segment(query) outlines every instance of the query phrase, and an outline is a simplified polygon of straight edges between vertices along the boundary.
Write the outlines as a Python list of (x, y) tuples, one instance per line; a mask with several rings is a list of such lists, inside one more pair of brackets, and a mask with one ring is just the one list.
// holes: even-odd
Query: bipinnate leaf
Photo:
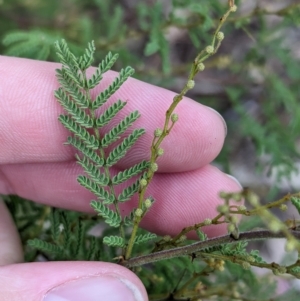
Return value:
[(91, 207), (103, 217), (106, 223), (113, 227), (119, 227), (121, 222), (121, 216), (120, 216), (114, 211), (110, 209), (106, 206), (100, 202), (93, 200), (91, 203)]
[[(109, 53), (98, 66), (91, 77), (87, 77), (87, 69), (93, 64), (95, 48), (94, 42), (89, 43), (84, 54), (78, 57), (71, 53), (66, 42), (62, 40), (55, 43), (57, 54), (62, 64), (62, 68), (56, 71), (57, 76), (60, 86), (55, 92), (55, 96), (67, 114), (59, 115), (59, 120), (74, 136), (68, 137), (67, 144), (73, 145), (80, 153), (75, 155), (77, 162), (83, 169), (86, 175), (79, 175), (76, 181), (97, 197), (97, 201), (92, 201), (91, 205), (97, 213), (102, 216), (107, 224), (114, 227), (123, 227), (122, 218), (119, 214), (119, 203), (129, 200), (139, 189), (139, 180), (127, 187), (119, 195), (119, 199), (116, 198), (115, 186), (121, 184), (144, 171), (148, 166), (148, 161), (143, 161), (125, 170), (119, 172), (116, 176), (112, 177), (110, 168), (126, 155), (127, 151), (131, 148), (140, 136), (144, 134), (145, 129), (134, 129), (126, 138), (120, 138), (125, 132), (140, 116), (138, 111), (131, 112), (107, 132), (103, 127), (110, 123), (125, 106), (127, 102), (120, 99), (107, 105), (101, 112), (101, 108), (134, 72), (130, 66), (121, 70), (119, 74), (110, 85), (94, 98), (91, 90), (98, 85), (103, 78), (103, 74), (111, 68), (119, 56)], [(68, 235), (66, 247), (74, 247), (74, 251), (68, 251), (67, 256), (85, 257), (82, 247), (82, 229), (78, 228), (75, 248), (73, 244), (74, 238), (69, 235), (72, 231), (66, 219), (62, 222), (64, 226), (63, 235)], [(106, 239), (110, 245), (120, 246), (124, 243), (117, 239)], [(98, 248), (93, 246), (93, 250), (89, 253), (88, 257), (98, 257)], [(105, 148), (110, 147), (114, 142), (118, 142), (114, 148), (108, 152)], [(111, 204), (115, 206), (115, 212), (107, 206)], [(124, 234), (124, 228), (119, 232)]]

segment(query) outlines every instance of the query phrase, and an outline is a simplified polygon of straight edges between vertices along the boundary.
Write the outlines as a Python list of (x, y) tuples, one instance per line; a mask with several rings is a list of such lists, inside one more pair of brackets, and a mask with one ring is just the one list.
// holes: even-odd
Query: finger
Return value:
[(4, 267), (0, 267), (0, 286), (1, 288), (0, 301), (60, 301), (64, 300), (81, 301), (91, 301), (106, 300), (121, 301), (125, 300), (132, 301), (144, 301), (148, 300), (145, 288), (137, 276), (127, 269), (119, 265), (110, 263), (98, 262), (45, 262), (41, 263), (33, 263), (17, 264)]
[[(221, 191), (240, 191), (240, 187), (238, 183), (220, 171), (215, 167), (209, 165), (197, 170), (179, 173), (163, 174), (156, 174), (147, 191), (146, 197), (152, 195), (156, 201), (155, 203), (145, 218), (144, 227), (159, 234), (172, 234), (177, 233), (184, 227), (201, 221), (206, 218), (213, 218), (216, 214), (216, 207), (221, 201), (218, 196)], [(7, 185), (11, 188), (5, 193), (13, 193), (40, 202), (57, 207), (63, 207), (69, 209), (87, 212), (93, 212), (89, 205), (91, 199), (96, 199), (90, 192), (80, 186), (76, 181), (76, 177), (80, 172), (80, 167), (73, 162), (64, 163), (32, 164), (27, 164), (8, 166), (3, 167)], [(212, 236), (218, 234), (224, 233), (225, 227), (207, 227), (207, 233)], [(136, 204), (136, 198), (133, 201), (127, 202), (122, 206), (123, 214), (128, 214)], [(117, 187), (117, 195), (124, 186), (122, 184), (121, 187)]]
[[(58, 85), (55, 75), (55, 68), (61, 67), (59, 64), (7, 57), (1, 57), (0, 68), (0, 109), (1, 113), (0, 126), (0, 164), (17, 163), (52, 162), (68, 161), (74, 158), (74, 148), (63, 146), (68, 133), (59, 123), (57, 119), (62, 110), (60, 106), (54, 98), (53, 94)], [(161, 159), (159, 168), (161, 172), (193, 170), (209, 163), (216, 157), (223, 145), (225, 134), (224, 120), (214, 111), (189, 99), (185, 98), (175, 111), (179, 114), (179, 120), (171, 134), (165, 140), (162, 145), (165, 151), (165, 155)], [(128, 102), (124, 109), (118, 114), (119, 120), (130, 112), (138, 109), (142, 115), (133, 127), (142, 127), (146, 129), (146, 134), (139, 139), (134, 148), (129, 151), (127, 158), (120, 161), (117, 166), (121, 168), (127, 167), (149, 157), (149, 152), (154, 130), (158, 127), (163, 127), (165, 114), (175, 94), (167, 90), (131, 78), (110, 98), (110, 103), (120, 98)], [(108, 86), (117, 74), (113, 72), (108, 72), (101, 83), (94, 91), (95, 95)], [(118, 121), (113, 121), (108, 127), (114, 126)], [(107, 127), (103, 130), (108, 131)]]
[[(17, 263), (23, 261), (23, 253), (21, 241), (17, 230), (12, 218), (5, 205), (4, 201), (0, 197), (0, 256), (0, 266), (8, 264)], [(0, 280), (0, 288), (1, 286), (1, 282)], [(1, 301), (1, 295), (0, 298)]]

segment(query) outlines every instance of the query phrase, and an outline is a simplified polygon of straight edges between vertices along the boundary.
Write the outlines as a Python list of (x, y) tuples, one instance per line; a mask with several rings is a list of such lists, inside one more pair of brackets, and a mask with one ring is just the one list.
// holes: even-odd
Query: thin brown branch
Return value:
[[(218, 246), (223, 244), (240, 242), (241, 241), (252, 241), (272, 239), (279, 238), (284, 238), (287, 236), (281, 232), (277, 233), (273, 233), (268, 230), (260, 230), (256, 231), (243, 232), (240, 234), (238, 241), (231, 236), (227, 235), (218, 237), (204, 241), (194, 243), (190, 245), (185, 246), (167, 250), (157, 252), (147, 255), (137, 257), (124, 261), (123, 265), (129, 268), (140, 266), (150, 263), (162, 260), (169, 259), (182, 256), (192, 255), (193, 253), (198, 252), (206, 248)], [(289, 231), (295, 238), (300, 239), (300, 231)]]

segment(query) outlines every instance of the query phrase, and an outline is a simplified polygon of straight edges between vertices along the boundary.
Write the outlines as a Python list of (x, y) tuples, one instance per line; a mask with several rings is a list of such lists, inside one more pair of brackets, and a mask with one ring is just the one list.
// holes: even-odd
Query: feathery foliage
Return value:
[[(130, 168), (119, 172), (116, 176), (112, 176), (110, 168), (122, 159), (139, 138), (145, 133), (145, 129), (135, 129), (126, 137), (122, 138), (123, 133), (141, 116), (137, 111), (130, 113), (107, 133), (102, 133), (101, 128), (109, 124), (126, 105), (126, 101), (118, 100), (102, 110), (111, 97), (135, 71), (130, 67), (121, 70), (119, 74), (109, 86), (92, 99), (91, 90), (97, 86), (103, 78), (103, 74), (111, 69), (118, 56), (110, 53), (99, 63), (92, 76), (87, 77), (87, 70), (93, 62), (95, 49), (94, 42), (88, 44), (84, 54), (78, 57), (73, 54), (65, 41), (62, 40), (54, 44), (63, 67), (57, 71), (57, 77), (61, 86), (55, 92), (55, 96), (68, 114), (60, 115), (59, 120), (74, 136), (68, 137), (68, 143), (74, 146), (79, 152), (76, 156), (77, 161), (82, 167), (86, 175), (79, 175), (77, 179), (81, 185), (97, 196), (97, 200), (91, 202), (92, 207), (104, 220), (110, 226), (120, 228), (121, 237), (111, 236), (102, 240), (110, 246), (125, 247), (125, 238), (123, 226), (123, 219), (120, 214), (119, 203), (129, 200), (137, 190), (132, 184), (125, 188), (117, 198), (115, 190), (115, 186), (141, 174), (148, 166), (147, 162), (143, 161)], [(81, 245), (82, 233), (79, 227), (76, 251), (77, 254)], [(109, 147), (114, 143), (120, 141), (107, 155), (104, 149)], [(107, 205), (114, 205), (115, 210), (110, 209)]]

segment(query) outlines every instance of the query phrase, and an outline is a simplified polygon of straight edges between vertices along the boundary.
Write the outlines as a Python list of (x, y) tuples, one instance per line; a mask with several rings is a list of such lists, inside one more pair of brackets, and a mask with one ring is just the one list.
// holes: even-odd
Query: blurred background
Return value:
[[(274, 200), (290, 192), (296, 192), (300, 190), (299, 168), (300, 134), (300, 7), (299, 0), (242, 0), (235, 1), (239, 10), (229, 18), (224, 27), (225, 38), (218, 53), (206, 62), (206, 70), (197, 76), (195, 88), (187, 95), (201, 103), (212, 107), (222, 114), (228, 125), (228, 133), (223, 150), (214, 163), (225, 172), (234, 175), (241, 183), (258, 193), (263, 203)], [(94, 39), (97, 50), (95, 64), (99, 63), (108, 51), (121, 54), (115, 70), (129, 65), (136, 69), (135, 77), (162, 87), (179, 92), (185, 83), (191, 63), (199, 51), (209, 44), (219, 19), (228, 7), (228, 1), (170, 0), (118, 0), (54, 0), (50, 1), (28, 0), (0, 0), (0, 54), (52, 61), (57, 60), (54, 50), (53, 44), (56, 39), (65, 38), (75, 53), (80, 53), (90, 41)], [(299, 218), (297, 212), (289, 210), (284, 217), (291, 219)], [(271, 243), (267, 249), (274, 251), (275, 247)]]

